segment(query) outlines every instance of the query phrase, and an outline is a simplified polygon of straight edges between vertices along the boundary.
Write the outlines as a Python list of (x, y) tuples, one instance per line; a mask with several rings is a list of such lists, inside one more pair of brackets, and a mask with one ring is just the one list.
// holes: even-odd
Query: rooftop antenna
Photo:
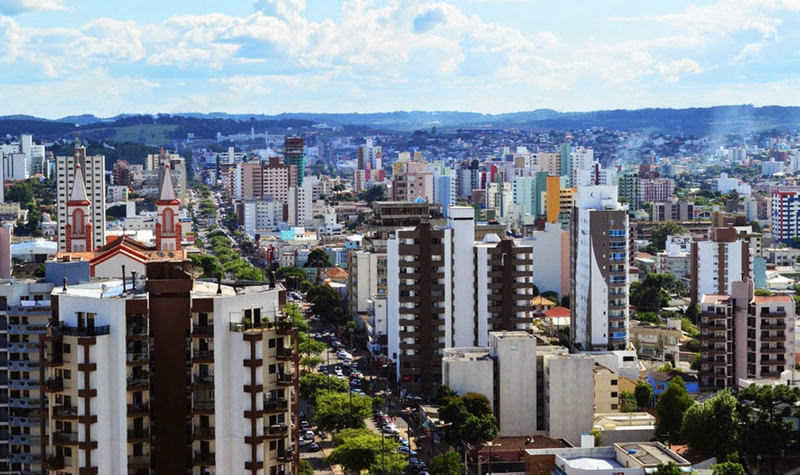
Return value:
[(136, 278), (137, 274), (136, 271), (131, 271), (132, 277), (132, 284), (131, 289), (132, 293), (135, 293), (136, 289)]
[(122, 281), (123, 289), (122, 291), (123, 295), (125, 294), (127, 290), (126, 285), (125, 264), (121, 266), (122, 270)]
[(62, 291), (65, 292), (67, 291), (67, 279), (68, 278), (64, 277), (62, 279)]
[(216, 293), (218, 294), (222, 294), (221, 281), (221, 277), (219, 274), (217, 277), (218, 288)]

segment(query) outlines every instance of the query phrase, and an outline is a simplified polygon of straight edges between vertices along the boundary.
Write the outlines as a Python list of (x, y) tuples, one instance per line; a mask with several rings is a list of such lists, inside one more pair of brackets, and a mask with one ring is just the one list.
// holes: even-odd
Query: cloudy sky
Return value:
[(84, 112), (104, 116), (127, 112), (233, 112), (237, 113), (322, 112), (367, 112), (401, 110), (459, 110), (499, 113), (548, 107), (564, 111), (660, 106), (683, 107), (741, 103), (800, 105), (800, 0), (707, 1), (531, 0), (372, 1), (359, 0), (0, 0), (0, 114), (28, 114), (52, 118)]

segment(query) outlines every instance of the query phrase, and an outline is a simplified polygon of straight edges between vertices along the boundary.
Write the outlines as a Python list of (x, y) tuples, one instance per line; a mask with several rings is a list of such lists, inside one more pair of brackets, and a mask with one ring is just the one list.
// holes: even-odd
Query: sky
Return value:
[(400, 110), (454, 110), (497, 113), (549, 108), (564, 111), (654, 107), (698, 107), (723, 104), (800, 105), (800, 0), (640, 1), (598, 0), (465, 0), (435, 1), (413, 0), (0, 0), (0, 115), (26, 114), (50, 118), (87, 113), (105, 117), (125, 113), (221, 112), (274, 114), (284, 112), (380, 112)]

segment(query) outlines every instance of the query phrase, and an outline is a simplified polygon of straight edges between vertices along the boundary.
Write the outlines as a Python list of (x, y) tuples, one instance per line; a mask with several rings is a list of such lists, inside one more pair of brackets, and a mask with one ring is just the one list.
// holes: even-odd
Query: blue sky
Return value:
[(310, 112), (366, 112), (404, 110), (459, 110), (497, 113), (544, 108), (572, 111), (618, 108), (707, 106), (719, 104), (800, 105), (800, 0), (622, 1), (461, 0), (457, 1), (303, 0), (0, 0), (0, 114), (28, 114), (52, 118), (87, 112), (102, 116), (134, 112), (213, 112), (251, 113)]

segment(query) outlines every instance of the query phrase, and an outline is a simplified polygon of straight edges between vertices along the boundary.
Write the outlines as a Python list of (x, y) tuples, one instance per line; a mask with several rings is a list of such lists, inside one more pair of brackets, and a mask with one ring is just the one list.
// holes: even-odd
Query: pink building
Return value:
[(6, 279), (11, 277), (11, 241), (13, 226), (9, 225), (0, 226), (0, 278)]
[(420, 197), (429, 203), (433, 202), (433, 174), (428, 168), (428, 164), (423, 162), (408, 162), (403, 164), (400, 170), (395, 171), (392, 183), (392, 199), (395, 201), (413, 201)]
[(267, 196), (271, 196), (276, 200), (287, 204), (289, 188), (297, 186), (296, 179), (297, 175), (294, 171), (295, 165), (287, 165), (282, 163), (280, 157), (271, 157), (267, 163), (255, 162), (245, 162), (240, 164), (239, 177), (240, 190), (239, 198), (244, 199), (262, 199)]
[(674, 180), (667, 178), (651, 178), (649, 179), (639, 179), (639, 196), (640, 202), (648, 202), (652, 203), (657, 202), (667, 202), (674, 192)]

